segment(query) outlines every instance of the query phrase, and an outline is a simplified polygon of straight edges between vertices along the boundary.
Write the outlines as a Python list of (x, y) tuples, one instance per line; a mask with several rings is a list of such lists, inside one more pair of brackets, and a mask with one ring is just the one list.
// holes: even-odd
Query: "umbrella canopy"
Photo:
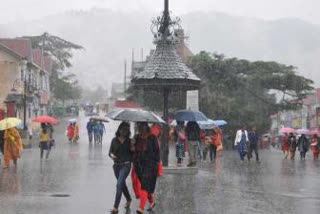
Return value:
[(224, 120), (216, 120), (212, 121), (214, 122), (216, 126), (223, 126), (229, 124)]
[(175, 116), (176, 121), (190, 121), (194, 122), (203, 121), (208, 121), (208, 120), (205, 115), (201, 112), (199, 111), (195, 111), (181, 110), (176, 113)]
[(71, 123), (76, 123), (77, 121), (77, 119), (73, 118), (74, 119), (69, 119), (68, 122)]
[(23, 122), (19, 119), (17, 118), (6, 118), (0, 121), (0, 130), (6, 130), (17, 126)]
[(281, 128), (279, 132), (284, 133), (295, 133), (295, 129), (288, 127), (284, 127), (282, 128)]
[(213, 129), (213, 128), (217, 126), (215, 122), (216, 121), (214, 121), (210, 119), (206, 120), (208, 121), (198, 121), (198, 122), (200, 129), (205, 130)]
[(32, 121), (35, 122), (42, 123), (46, 123), (57, 124), (59, 121), (57, 119), (47, 115), (42, 115), (44, 116), (39, 116), (33, 119)]
[(111, 119), (122, 121), (140, 122), (157, 123), (161, 123), (165, 124), (166, 122), (160, 117), (152, 112), (148, 111), (141, 110), (137, 109), (118, 109), (110, 112), (105, 116)]
[(108, 123), (110, 121), (106, 118), (102, 117), (91, 117), (90, 120), (100, 121)]
[(310, 133), (311, 132), (307, 129), (298, 129), (297, 128), (296, 133), (300, 135), (304, 134), (305, 135), (309, 135)]

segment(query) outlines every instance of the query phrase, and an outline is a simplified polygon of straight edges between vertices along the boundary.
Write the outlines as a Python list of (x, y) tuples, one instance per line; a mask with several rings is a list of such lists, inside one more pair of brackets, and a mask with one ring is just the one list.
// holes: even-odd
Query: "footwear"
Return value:
[(118, 214), (119, 212), (119, 210), (113, 209), (109, 211), (111, 212), (109, 213), (114, 214)]
[(126, 206), (125, 204), (125, 209), (130, 209), (131, 203), (133, 201), (127, 201)]
[(147, 210), (148, 212), (152, 211), (155, 206), (156, 206), (156, 202), (154, 202), (149, 206), (151, 207)]
[(143, 212), (139, 210), (136, 210), (136, 214), (143, 214)]

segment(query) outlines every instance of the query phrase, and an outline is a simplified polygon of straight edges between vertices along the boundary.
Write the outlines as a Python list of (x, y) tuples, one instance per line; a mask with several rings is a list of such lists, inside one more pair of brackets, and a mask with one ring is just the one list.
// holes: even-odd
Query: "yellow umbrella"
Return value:
[(20, 119), (11, 117), (12, 118), (6, 118), (0, 121), (0, 130), (6, 130), (10, 128), (16, 127), (17, 126), (21, 123), (23, 122)]

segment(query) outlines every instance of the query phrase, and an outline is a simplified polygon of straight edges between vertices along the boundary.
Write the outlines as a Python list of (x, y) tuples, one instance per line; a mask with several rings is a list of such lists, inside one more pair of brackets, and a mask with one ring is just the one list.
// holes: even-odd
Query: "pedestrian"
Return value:
[(0, 167), (1, 165), (2, 157), (4, 153), (4, 137), (5, 131), (4, 130), (0, 130)]
[(202, 149), (199, 148), (200, 144), (200, 128), (197, 122), (191, 121), (189, 122), (188, 122), (186, 127), (185, 130), (186, 135), (188, 144), (189, 154), (189, 164), (186, 166), (191, 167), (197, 166), (196, 165), (197, 161), (196, 159), (196, 155), (198, 151)]
[(185, 132), (184, 122), (182, 121), (177, 121), (177, 124), (175, 132), (176, 137), (176, 150), (177, 166), (181, 166), (181, 165), (183, 161), (184, 156), (185, 158), (185, 143), (186, 139)]
[(67, 136), (70, 143), (72, 143), (72, 142), (74, 135), (74, 130), (73, 123), (69, 123), (67, 127)]
[(97, 143), (99, 143), (100, 139), (99, 125), (97, 121), (94, 121), (93, 126), (94, 141), (95, 145)]
[(281, 137), (281, 141), (282, 145), (281, 146), (285, 159), (287, 159), (289, 155), (290, 151), (290, 147), (288, 134), (286, 133)]
[(93, 137), (93, 121), (94, 120), (90, 119), (87, 124), (87, 127), (86, 125), (89, 141), (89, 143), (92, 143)]
[(101, 121), (99, 123), (98, 121), (99, 136), (99, 143), (102, 144), (103, 138), (104, 133), (106, 133), (106, 131), (104, 123)]
[(112, 140), (109, 152), (109, 156), (113, 159), (114, 163), (113, 168), (115, 176), (117, 180), (116, 191), (114, 206), (110, 213), (114, 214), (119, 213), (119, 206), (121, 199), (123, 193), (127, 201), (125, 207), (127, 209), (129, 209), (132, 201), (132, 199), (126, 184), (126, 180), (131, 170), (132, 154), (133, 156), (134, 146), (130, 138), (131, 133), (130, 132), (130, 125), (126, 122), (122, 122), (118, 128), (115, 138)]
[(293, 160), (295, 159), (295, 155), (297, 144), (296, 136), (292, 133), (290, 133), (288, 139), (288, 143), (290, 147), (290, 159)]
[(302, 134), (298, 140), (298, 144), (297, 145), (298, 149), (300, 152), (300, 158), (301, 160), (305, 160), (306, 154), (309, 148), (309, 141), (305, 135), (306, 134)]
[(73, 124), (74, 135), (73, 133), (73, 140), (72, 141), (76, 143), (78, 142), (79, 138), (79, 130), (80, 132), (78, 124), (75, 122)]
[(203, 147), (203, 161), (207, 161), (206, 160), (209, 150), (211, 140), (209, 136), (207, 136), (207, 135), (209, 131), (210, 130), (201, 130), (200, 135), (200, 141), (203, 146), (202, 149)]
[(43, 128), (40, 135), (40, 145), (39, 143), (40, 151), (40, 158), (43, 159), (44, 150), (48, 151), (46, 153), (46, 159), (50, 158), (49, 157), (49, 156), (51, 149), (50, 140), (51, 140), (49, 135), (48, 130), (47, 128)]
[(253, 127), (251, 131), (248, 133), (249, 143), (248, 156), (248, 160), (249, 160), (253, 157), (252, 153), (254, 150), (255, 154), (256, 160), (258, 163), (259, 161), (258, 147), (259, 137), (256, 132), (256, 127)]
[(141, 214), (144, 213), (145, 206), (148, 200), (150, 204), (148, 211), (152, 211), (156, 204), (156, 201), (153, 195), (156, 187), (157, 178), (158, 174), (158, 166), (160, 162), (160, 155), (159, 146), (156, 138), (151, 132), (150, 128), (146, 122), (137, 122), (138, 130), (138, 134), (134, 137), (135, 144), (134, 145), (135, 150), (133, 158), (133, 166), (134, 166), (132, 174), (134, 188), (136, 196), (140, 198), (140, 203), (139, 210), (136, 211), (137, 214)]
[(311, 152), (312, 150), (314, 160), (318, 160), (319, 156), (319, 138), (317, 134), (313, 135), (311, 142)]
[(240, 156), (240, 159), (243, 161), (247, 153), (247, 147), (249, 142), (248, 133), (244, 126), (242, 128), (237, 131), (234, 145), (238, 147), (238, 151)]
[(216, 159), (217, 147), (218, 135), (215, 131), (214, 129), (209, 131), (210, 135), (209, 138), (210, 136), (210, 141), (209, 152), (210, 160), (211, 162), (215, 160)]
[(215, 137), (214, 141), (215, 141), (214, 143), (216, 147), (216, 153), (220, 154), (221, 155), (223, 148), (223, 138), (221, 129), (217, 126), (216, 126), (212, 129), (214, 129)]
[(14, 165), (17, 166), (17, 160), (21, 157), (21, 153), (23, 149), (23, 145), (21, 137), (19, 133), (15, 127), (5, 130), (4, 139), (4, 168), (8, 168), (10, 163), (10, 160), (13, 160)]

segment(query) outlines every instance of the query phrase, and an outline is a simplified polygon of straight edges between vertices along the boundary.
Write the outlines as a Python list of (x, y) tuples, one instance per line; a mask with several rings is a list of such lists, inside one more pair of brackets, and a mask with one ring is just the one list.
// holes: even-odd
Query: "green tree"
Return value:
[(42, 35), (36, 36), (25, 36), (24, 38), (30, 39), (33, 48), (37, 48), (42, 49), (45, 56), (49, 56), (53, 59), (53, 64), (51, 73), (50, 78), (50, 86), (52, 91), (55, 98), (64, 102), (66, 100), (79, 99), (81, 95), (81, 90), (73, 74), (65, 75), (63, 71), (67, 68), (70, 68), (72, 65), (71, 60), (73, 56), (72, 51), (75, 50), (80, 50), (84, 48), (81, 46), (65, 40), (59, 37), (52, 35), (48, 33), (43, 33)]
[(202, 79), (202, 83), (200, 91), (200, 108), (208, 117), (216, 119), (224, 119), (229, 121), (229, 128), (233, 131), (241, 125), (256, 126), (262, 131), (268, 130), (270, 126), (270, 116), (279, 111), (292, 110), (300, 108), (303, 100), (313, 90), (312, 81), (296, 74), (296, 68), (292, 66), (288, 66), (274, 62), (264, 62), (262, 61), (252, 62), (235, 58), (227, 58), (223, 55), (201, 52), (188, 60), (188, 64), (197, 75)]

